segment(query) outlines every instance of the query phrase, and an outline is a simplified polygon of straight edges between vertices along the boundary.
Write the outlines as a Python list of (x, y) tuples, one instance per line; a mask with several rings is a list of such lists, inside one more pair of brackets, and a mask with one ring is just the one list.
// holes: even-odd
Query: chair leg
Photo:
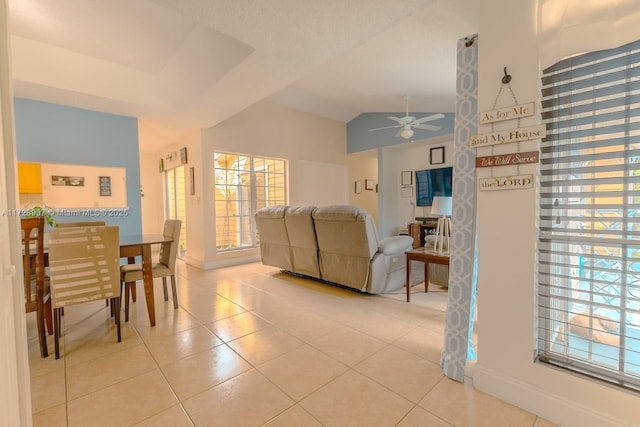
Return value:
[(164, 277), (162, 277), (163, 289), (164, 297), (164, 301), (168, 301), (168, 296), (167, 285), (166, 276)]
[(125, 307), (125, 322), (128, 322), (129, 318), (129, 296), (132, 288), (135, 288), (135, 282), (133, 282), (133, 287), (131, 286), (132, 282), (122, 282), (124, 283)]
[(117, 342), (121, 342), (121, 316), (120, 312), (121, 298), (117, 297), (112, 299), (112, 306), (114, 306), (115, 310), (115, 320), (117, 331)]
[(45, 302), (43, 307), (44, 309), (44, 318), (46, 323), (46, 327), (48, 335), (53, 335), (54, 332), (53, 327), (53, 319), (52, 310), (51, 299), (50, 299)]
[(55, 310), (54, 308), (54, 332), (55, 354), (55, 359), (59, 359), (60, 357), (59, 342), (60, 332), (60, 309), (56, 308)]
[(174, 309), (177, 309), (178, 307), (177, 295), (176, 284), (175, 275), (171, 275), (171, 279), (172, 293)]
[(133, 285), (131, 287), (130, 285), (130, 290), (132, 302), (136, 302), (136, 289), (135, 282), (131, 282), (129, 283)]
[(47, 336), (45, 328), (44, 309), (43, 307), (39, 307), (36, 314), (37, 320), (37, 327), (40, 347), (41, 357), (48, 357)]

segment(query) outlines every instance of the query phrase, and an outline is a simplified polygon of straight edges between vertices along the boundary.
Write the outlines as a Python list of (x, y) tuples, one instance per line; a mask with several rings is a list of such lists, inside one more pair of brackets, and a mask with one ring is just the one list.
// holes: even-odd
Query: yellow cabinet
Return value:
[(19, 193), (34, 194), (42, 194), (41, 163), (30, 162), (18, 162), (18, 177)]

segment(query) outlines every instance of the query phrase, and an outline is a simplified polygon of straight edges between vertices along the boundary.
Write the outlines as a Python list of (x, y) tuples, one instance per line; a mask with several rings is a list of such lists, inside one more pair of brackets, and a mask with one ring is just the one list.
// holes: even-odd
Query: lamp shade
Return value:
[(431, 214), (441, 216), (451, 216), (452, 212), (452, 197), (434, 196), (431, 210)]

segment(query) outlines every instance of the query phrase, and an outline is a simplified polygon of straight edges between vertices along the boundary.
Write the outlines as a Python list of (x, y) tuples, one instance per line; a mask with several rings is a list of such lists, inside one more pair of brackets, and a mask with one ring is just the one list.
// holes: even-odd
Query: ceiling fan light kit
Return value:
[(404, 138), (404, 139), (408, 139), (410, 138), (414, 135), (414, 131), (409, 127), (404, 127), (400, 132), (400, 136)]
[(389, 116), (388, 118), (398, 123), (395, 125), (372, 129), (369, 131), (374, 131), (393, 128), (401, 128), (395, 136), (399, 136), (405, 139), (413, 137), (414, 133), (414, 129), (420, 129), (434, 131), (438, 131), (442, 127), (438, 126), (426, 124), (423, 123), (443, 118), (444, 114), (439, 113), (423, 117), (419, 119), (413, 116), (409, 116), (409, 109), (408, 102), (411, 96), (404, 96), (406, 107), (406, 113), (405, 117), (397, 117)]

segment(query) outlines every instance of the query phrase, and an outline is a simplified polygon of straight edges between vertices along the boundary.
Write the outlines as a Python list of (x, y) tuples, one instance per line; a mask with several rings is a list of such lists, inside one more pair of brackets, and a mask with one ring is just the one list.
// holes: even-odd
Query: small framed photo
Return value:
[(412, 171), (402, 171), (401, 174), (401, 185), (403, 186), (407, 186), (412, 185)]
[(373, 180), (369, 179), (366, 179), (365, 182), (365, 189), (368, 190), (374, 190), (374, 184)]
[(111, 196), (111, 181), (110, 176), (99, 176), (99, 182), (100, 196)]
[(445, 163), (445, 147), (443, 146), (441, 147), (435, 147), (430, 149), (430, 164), (432, 165)]
[(190, 167), (189, 170), (189, 181), (190, 191), (190, 195), (195, 195), (195, 176), (194, 167)]
[(409, 198), (413, 196), (413, 187), (401, 187), (401, 191), (400, 194), (402, 198)]
[(355, 181), (355, 188), (354, 190), (356, 194), (360, 194), (362, 191), (362, 181)]
[(181, 164), (186, 164), (187, 162), (187, 149), (188, 148), (184, 147), (180, 149), (180, 156)]

